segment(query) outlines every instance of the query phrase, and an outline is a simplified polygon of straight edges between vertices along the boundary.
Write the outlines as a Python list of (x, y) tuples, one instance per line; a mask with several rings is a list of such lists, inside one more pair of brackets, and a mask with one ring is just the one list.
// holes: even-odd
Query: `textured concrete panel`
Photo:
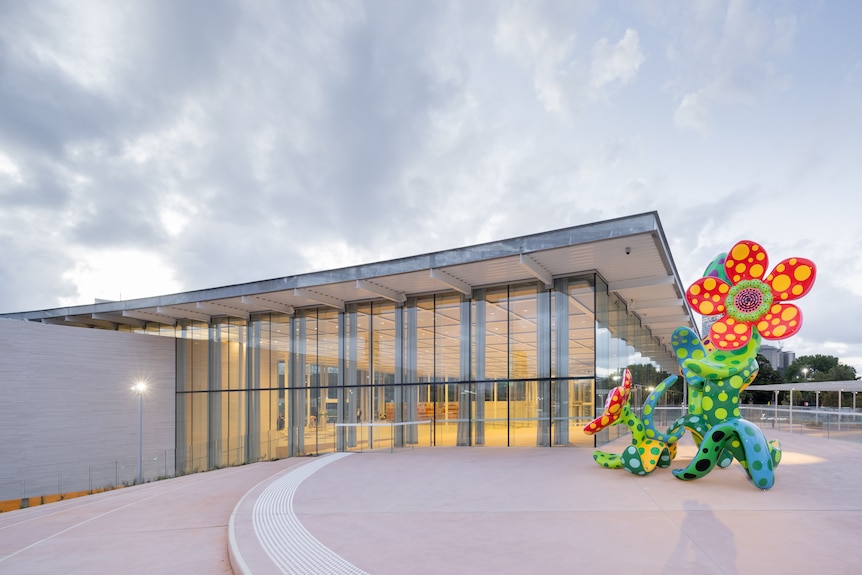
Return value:
[(143, 454), (145, 479), (173, 473), (175, 440), (175, 340), (171, 338), (0, 319), (0, 494), (2, 500), (94, 489), (134, 480), (137, 476), (138, 430), (138, 398), (130, 388), (138, 378), (145, 379), (149, 385), (143, 400)]

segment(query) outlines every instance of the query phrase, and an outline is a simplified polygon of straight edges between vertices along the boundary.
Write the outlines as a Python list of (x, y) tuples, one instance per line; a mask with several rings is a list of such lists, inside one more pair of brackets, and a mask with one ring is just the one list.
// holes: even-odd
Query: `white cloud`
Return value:
[(59, 305), (64, 306), (85, 303), (93, 303), (96, 299), (111, 300), (121, 300), (145, 297), (181, 291), (181, 285), (174, 277), (172, 262), (146, 249), (132, 248), (130, 249), (77, 250), (75, 255), (76, 263), (74, 267), (63, 274), (63, 279), (74, 285), (76, 291), (75, 295), (59, 298)]
[(606, 38), (601, 39), (592, 47), (590, 69), (590, 85), (596, 89), (600, 89), (609, 84), (616, 81), (626, 84), (632, 81), (645, 58), (640, 48), (638, 32), (628, 28), (621, 39), (614, 45), (609, 45)]
[[(100, 93), (113, 98), (119, 96), (117, 89), (123, 78), (133, 70), (133, 62), (124, 58), (123, 53), (135, 39), (134, 27), (141, 21), (141, 8), (133, 3), (121, 5), (113, 2), (97, 0), (84, 0), (73, 4), (61, 2), (47, 2), (40, 5), (30, 5), (24, 27), (9, 26), (5, 31), (14, 41), (14, 45), (19, 58), (34, 61), (54, 70), (70, 84), (75, 84), (88, 91)], [(124, 50), (119, 50), (118, 46), (124, 46)]]
[(0, 175), (5, 177), (14, 184), (19, 184), (23, 182), (23, 178), (19, 168), (13, 160), (8, 156), (0, 152)]
[(711, 123), (709, 97), (701, 91), (686, 94), (683, 98), (679, 106), (675, 111), (673, 119), (676, 126), (682, 129), (692, 130), (705, 134), (709, 132)]

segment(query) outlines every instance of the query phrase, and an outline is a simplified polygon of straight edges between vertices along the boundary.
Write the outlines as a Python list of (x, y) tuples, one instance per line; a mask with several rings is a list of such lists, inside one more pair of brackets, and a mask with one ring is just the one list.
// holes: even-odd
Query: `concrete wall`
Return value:
[(138, 397), (130, 388), (138, 378), (146, 379), (149, 387), (143, 398), (143, 468), (145, 480), (174, 473), (175, 429), (175, 342), (174, 338), (0, 319), (0, 501), (51, 494), (75, 492), (134, 482), (137, 477), (138, 453)]

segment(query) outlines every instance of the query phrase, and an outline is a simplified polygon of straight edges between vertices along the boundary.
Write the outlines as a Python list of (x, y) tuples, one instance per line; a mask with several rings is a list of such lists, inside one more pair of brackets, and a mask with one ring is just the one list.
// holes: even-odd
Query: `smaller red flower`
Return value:
[(724, 266), (729, 283), (718, 277), (710, 276), (700, 278), (686, 290), (686, 299), (695, 311), (705, 316), (722, 315), (710, 328), (709, 340), (718, 349), (733, 350), (743, 346), (751, 339), (753, 327), (766, 339), (777, 340), (788, 338), (798, 332), (802, 323), (802, 311), (794, 304), (786, 302), (800, 298), (810, 291), (816, 276), (816, 267), (812, 261), (804, 258), (791, 258), (781, 261), (770, 274), (764, 278), (768, 263), (768, 256), (764, 249), (755, 242), (744, 240), (736, 243), (725, 259)]

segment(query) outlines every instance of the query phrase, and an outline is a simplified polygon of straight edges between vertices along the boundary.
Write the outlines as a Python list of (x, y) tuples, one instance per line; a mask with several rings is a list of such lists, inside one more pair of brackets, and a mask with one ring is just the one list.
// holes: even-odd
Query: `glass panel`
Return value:
[(208, 394), (200, 393), (187, 395), (187, 404), (191, 403), (190, 417), (192, 430), (191, 435), (191, 439), (186, 468), (188, 472), (194, 472), (209, 469), (208, 462), (207, 421), (208, 419)]
[[(434, 319), (434, 382), (460, 382), (461, 330), (460, 326), (461, 296), (457, 294), (448, 294), (435, 296)], [(459, 416), (460, 386), (454, 383), (438, 383), (434, 388), (434, 429), (435, 445), (453, 446), (457, 444), (457, 430)]]
[[(436, 388), (430, 384), (434, 377), (434, 366), (435, 362), (434, 347), (435, 343), (434, 330), (434, 298), (432, 296), (417, 299), (415, 304), (416, 312), (415, 322), (416, 375), (416, 381), (422, 384), (417, 386), (416, 403), (416, 421), (430, 421), (431, 435), (431, 444), (434, 445), (435, 407)], [(418, 437), (422, 437), (421, 426), (417, 426)]]
[(373, 359), (373, 373), (372, 378), (375, 389), (373, 400), (373, 411), (372, 416), (375, 421), (394, 421), (394, 398), (392, 386), (395, 382), (395, 365), (396, 345), (395, 318), (396, 308), (394, 304), (387, 304), (375, 303), (372, 308), (373, 312), (372, 321), (373, 343), (372, 355)]
[(318, 402), (317, 423), (318, 442), (321, 449), (327, 452), (335, 450), (335, 443), (337, 430), (335, 426), (338, 411), (339, 373), (340, 368), (339, 355), (339, 311), (332, 309), (321, 309), (318, 313), (318, 334), (317, 343), (318, 363), (320, 367), (320, 396)]
[(510, 353), (509, 369), (510, 389), (509, 393), (510, 411), (509, 445), (536, 445), (539, 390), (537, 381), (526, 378), (537, 378), (537, 293), (535, 285), (510, 287), (508, 305), (509, 345)]
[(485, 348), (484, 366), (486, 383), (484, 390), (485, 403), (484, 408), (485, 445), (494, 446), (509, 446), (509, 410), (508, 357), (509, 349), (508, 326), (508, 288), (488, 289), (485, 296), (485, 328), (484, 332)]
[(592, 278), (566, 278), (557, 280), (554, 309), (554, 323), (555, 352), (554, 363), (557, 380), (553, 387), (555, 428), (554, 445), (573, 445), (588, 446), (595, 440), (583, 433), (583, 427), (594, 418), (594, 397), (593, 378), (595, 371), (595, 317), (594, 308), (595, 298)]
[[(607, 285), (600, 277), (596, 277), (595, 291), (596, 329), (596, 364), (595, 397), (593, 417), (601, 415), (607, 397), (614, 385), (610, 379), (611, 375), (618, 377), (611, 357), (610, 298), (608, 294)], [(605, 429), (594, 435), (595, 446), (602, 445), (608, 441), (608, 433)]]

